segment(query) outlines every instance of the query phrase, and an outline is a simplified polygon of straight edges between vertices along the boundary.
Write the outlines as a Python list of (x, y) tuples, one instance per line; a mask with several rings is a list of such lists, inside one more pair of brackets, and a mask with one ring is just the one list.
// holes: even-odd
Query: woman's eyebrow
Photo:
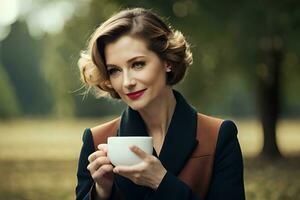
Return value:
[[(132, 58), (131, 57), (128, 61), (127, 59), (127, 64), (133, 61), (138, 58), (143, 57), (147, 57), (143, 55), (138, 55), (140, 56), (136, 56)], [(106, 64), (107, 67), (119, 67), (117, 65), (113, 64)]]

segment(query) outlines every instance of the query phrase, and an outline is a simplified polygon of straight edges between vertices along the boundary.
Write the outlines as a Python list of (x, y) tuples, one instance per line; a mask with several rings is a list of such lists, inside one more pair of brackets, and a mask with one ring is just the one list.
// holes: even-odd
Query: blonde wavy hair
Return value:
[(113, 89), (106, 86), (107, 81), (109, 81), (104, 52), (105, 46), (124, 35), (130, 35), (140, 37), (146, 42), (148, 49), (154, 52), (163, 60), (167, 61), (172, 67), (172, 71), (167, 73), (167, 85), (174, 85), (182, 80), (186, 72), (187, 67), (191, 65), (193, 61), (190, 46), (181, 32), (167, 25), (160, 17), (150, 10), (142, 8), (131, 8), (122, 10), (112, 16), (99, 26), (94, 32), (89, 39), (87, 49), (81, 52), (78, 64), (80, 70), (81, 80), (87, 89), (85, 94), (87, 94), (92, 88), (96, 97), (109, 96), (113, 98), (120, 99), (119, 95)]

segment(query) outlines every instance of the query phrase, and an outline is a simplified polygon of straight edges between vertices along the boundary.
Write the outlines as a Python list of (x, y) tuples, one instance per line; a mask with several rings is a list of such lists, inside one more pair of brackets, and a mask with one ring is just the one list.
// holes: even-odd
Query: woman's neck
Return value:
[(166, 88), (166, 90), (153, 102), (146, 108), (142, 110), (138, 110), (145, 123), (147, 128), (147, 130), (150, 136), (154, 135), (160, 137), (164, 137), (166, 134), (174, 112), (176, 104), (176, 100), (172, 90), (172, 88)]

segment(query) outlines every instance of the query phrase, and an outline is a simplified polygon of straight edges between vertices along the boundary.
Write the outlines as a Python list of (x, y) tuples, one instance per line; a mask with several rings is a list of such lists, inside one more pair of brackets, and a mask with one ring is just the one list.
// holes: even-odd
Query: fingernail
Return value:
[(134, 145), (132, 146), (130, 146), (131, 151), (132, 150), (136, 150), (138, 148)]

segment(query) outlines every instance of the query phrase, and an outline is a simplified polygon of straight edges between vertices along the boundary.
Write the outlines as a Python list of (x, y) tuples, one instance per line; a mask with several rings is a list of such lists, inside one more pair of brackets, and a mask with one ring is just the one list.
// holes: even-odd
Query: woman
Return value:
[[(108, 95), (114, 98), (123, 100), (128, 106), (119, 118), (93, 128), (85, 130), (83, 137), (83, 144), (79, 160), (77, 175), (78, 183), (76, 190), (77, 199), (178, 199), (182, 200), (219, 199), (245, 199), (243, 179), (243, 164), (241, 151), (237, 138), (237, 130), (235, 124), (231, 121), (226, 121), (206, 116), (197, 112), (193, 107), (189, 105), (180, 93), (172, 89), (174, 85), (183, 79), (187, 68), (192, 62), (192, 54), (183, 35), (165, 24), (158, 16), (151, 11), (140, 8), (126, 9), (114, 15), (97, 28), (90, 39), (88, 49), (81, 56), (78, 62), (83, 82), (88, 86), (95, 89), (97, 95), (101, 96)], [(136, 135), (153, 136), (154, 155), (149, 155), (134, 145), (131, 150), (143, 160), (140, 164), (132, 166), (122, 166), (114, 167), (107, 157), (107, 148), (106, 143), (107, 137), (112, 135), (125, 136)]]

